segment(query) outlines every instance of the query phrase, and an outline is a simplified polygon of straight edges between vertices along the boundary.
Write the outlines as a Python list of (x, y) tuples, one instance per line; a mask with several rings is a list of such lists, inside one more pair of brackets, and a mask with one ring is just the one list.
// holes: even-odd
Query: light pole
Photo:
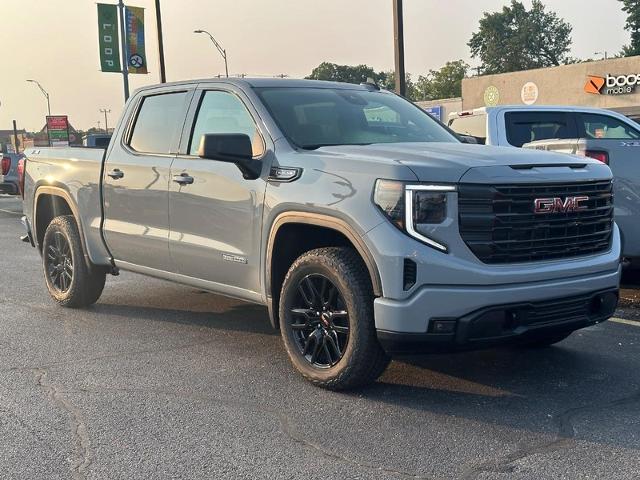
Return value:
[(594, 55), (602, 55), (604, 56), (604, 60), (607, 60), (608, 58), (608, 52), (606, 51), (602, 52), (594, 52)]
[(108, 129), (108, 121), (107, 114), (111, 112), (111, 111), (112, 110), (104, 108), (106, 109), (100, 109), (99, 111), (102, 113), (104, 113), (105, 125), (105, 133), (109, 134)]
[(406, 83), (405, 64), (404, 41), (403, 0), (393, 0), (393, 12), (394, 34), (395, 68), (395, 89), (397, 94), (404, 96), (406, 95)]
[(27, 82), (34, 83), (37, 85), (45, 97), (47, 101), (48, 115), (49, 116), (51, 116), (50, 100), (50, 96), (49, 95), (38, 81), (32, 79), (28, 79)]
[(195, 30), (194, 33), (203, 33), (209, 36), (212, 42), (217, 49), (220, 53), (224, 60), (225, 64), (225, 69), (226, 77), (228, 78), (229, 76), (226, 50), (221, 47), (221, 46), (210, 33), (204, 30)]

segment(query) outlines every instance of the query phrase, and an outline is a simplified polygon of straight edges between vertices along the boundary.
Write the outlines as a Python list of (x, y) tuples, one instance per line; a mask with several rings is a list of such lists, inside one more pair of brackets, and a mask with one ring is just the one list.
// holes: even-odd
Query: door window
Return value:
[(517, 147), (521, 147), (527, 143), (540, 140), (557, 139), (568, 139), (577, 137), (577, 130), (571, 115), (563, 112), (523, 112), (509, 112), (505, 114), (505, 119), (507, 138), (510, 145)]
[(449, 127), (455, 132), (462, 135), (472, 136), (477, 140), (479, 144), (486, 144), (487, 132), (487, 114), (474, 114), (472, 115), (467, 115), (453, 118), (449, 122)]
[(629, 125), (616, 118), (607, 115), (593, 114), (580, 114), (580, 126), (584, 128), (584, 134), (585, 138), (596, 139), (616, 139), (620, 140), (629, 139), (640, 139), (640, 132)]
[(197, 155), (201, 137), (206, 134), (246, 134), (252, 140), (253, 154), (254, 158), (262, 156), (265, 150), (264, 143), (253, 119), (244, 104), (236, 95), (222, 91), (207, 91), (202, 98), (190, 142), (189, 155)]
[(176, 140), (184, 123), (184, 118), (186, 114), (186, 108), (187, 92), (178, 92), (145, 97), (140, 107), (128, 145), (134, 150), (138, 152), (161, 154), (170, 154), (173, 146), (177, 144)]

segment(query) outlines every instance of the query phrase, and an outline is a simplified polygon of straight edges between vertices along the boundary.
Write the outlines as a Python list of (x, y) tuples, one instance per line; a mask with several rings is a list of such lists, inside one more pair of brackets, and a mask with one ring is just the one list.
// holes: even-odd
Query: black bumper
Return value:
[(17, 195), (19, 192), (17, 184), (16, 184), (9, 182), (2, 182), (4, 183), (0, 183), (0, 194), (6, 194)]
[(434, 353), (473, 350), (520, 343), (560, 334), (567, 333), (605, 321), (613, 315), (617, 307), (619, 296), (617, 288), (574, 297), (567, 297), (537, 302), (510, 304), (487, 307), (460, 318), (433, 319), (430, 323), (431, 330), (437, 320), (453, 326), (452, 333), (402, 333), (377, 330), (378, 339), (385, 351), (390, 354)]

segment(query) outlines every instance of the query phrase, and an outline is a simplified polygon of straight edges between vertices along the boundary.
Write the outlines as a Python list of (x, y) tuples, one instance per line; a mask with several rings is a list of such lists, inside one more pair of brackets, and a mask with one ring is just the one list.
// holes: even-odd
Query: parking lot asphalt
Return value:
[(46, 293), (37, 250), (19, 242), (19, 201), (0, 196), (0, 478), (31, 479), (149, 479), (153, 478), (234, 479), (481, 479), (638, 478), (640, 459), (640, 322), (608, 322), (579, 332), (555, 347), (542, 350), (503, 349), (452, 355), (435, 355), (397, 359), (374, 386), (353, 393), (332, 393), (311, 386), (292, 370), (277, 333), (270, 329), (265, 308), (132, 274), (110, 277), (100, 302), (89, 310), (65, 310), (55, 306)]

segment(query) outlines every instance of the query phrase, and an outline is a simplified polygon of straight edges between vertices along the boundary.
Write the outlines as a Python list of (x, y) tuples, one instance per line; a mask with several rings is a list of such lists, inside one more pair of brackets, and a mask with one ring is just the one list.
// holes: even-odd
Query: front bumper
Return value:
[[(617, 306), (619, 296), (617, 287), (571, 297), (558, 298), (542, 301), (504, 304), (486, 307), (459, 318), (448, 317), (434, 320), (428, 333), (404, 333), (378, 330), (378, 338), (385, 351), (390, 354), (439, 352), (471, 350), (518, 343), (553, 335), (567, 333), (605, 321), (613, 315)], [(437, 333), (443, 325), (449, 333)]]

